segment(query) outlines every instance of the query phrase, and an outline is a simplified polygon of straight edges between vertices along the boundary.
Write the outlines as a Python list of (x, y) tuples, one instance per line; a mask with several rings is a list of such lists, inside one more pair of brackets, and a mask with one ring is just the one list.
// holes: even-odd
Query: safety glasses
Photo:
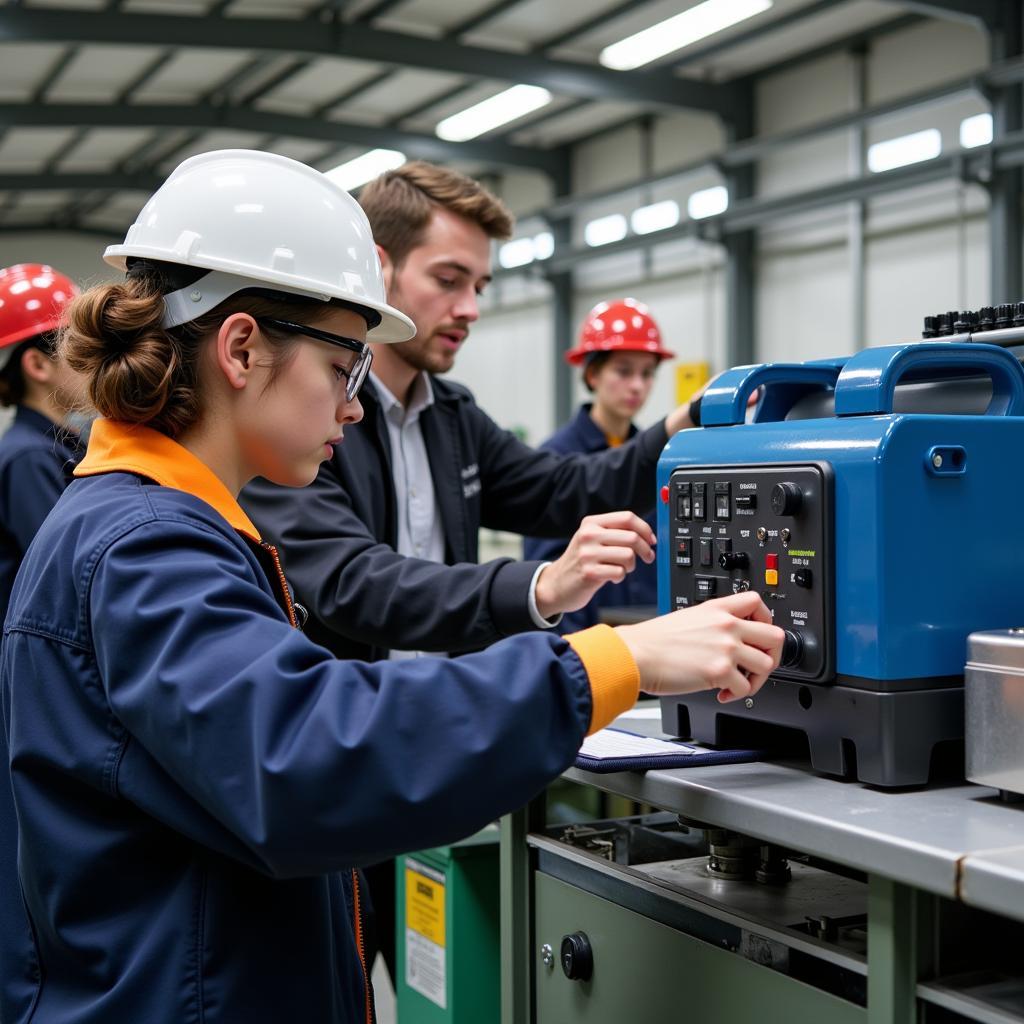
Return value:
[(257, 321), (291, 333), (300, 334), (329, 343), (356, 353), (357, 357), (352, 366), (347, 370), (341, 367), (339, 369), (346, 379), (346, 399), (350, 402), (356, 398), (372, 365), (373, 353), (368, 345), (357, 340), (286, 320), (260, 316)]

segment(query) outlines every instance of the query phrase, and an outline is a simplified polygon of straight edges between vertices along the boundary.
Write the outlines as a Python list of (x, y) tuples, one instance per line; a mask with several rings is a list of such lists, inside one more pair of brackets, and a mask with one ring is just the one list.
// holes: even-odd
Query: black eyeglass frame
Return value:
[(373, 353), (369, 345), (358, 340), (294, 322), (271, 317), (257, 317), (257, 322), (266, 324), (291, 333), (301, 334), (317, 340), (323, 341), (356, 353), (358, 357), (350, 370), (346, 370), (342, 367), (338, 368), (346, 379), (346, 398), (349, 402), (354, 401), (366, 379), (373, 360)]

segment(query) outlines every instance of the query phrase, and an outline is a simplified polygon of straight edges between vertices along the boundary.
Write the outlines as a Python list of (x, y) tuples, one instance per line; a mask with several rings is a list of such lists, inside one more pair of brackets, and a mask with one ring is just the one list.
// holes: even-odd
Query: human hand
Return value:
[[(701, 400), (705, 392), (721, 374), (721, 372), (704, 384), (693, 396), (689, 401), (679, 406), (668, 415), (665, 420), (666, 433), (671, 438), (674, 434), (683, 429), (688, 429), (700, 425), (699, 409)], [(748, 408), (755, 405), (760, 398), (761, 388), (756, 388), (749, 396), (747, 402)]]
[(640, 688), (647, 693), (662, 695), (719, 689), (718, 700), (722, 703), (754, 695), (779, 663), (784, 637), (784, 630), (771, 624), (771, 614), (758, 594), (749, 591), (711, 601), (637, 624), (617, 627), (617, 631), (630, 650), (640, 670)]
[(635, 566), (637, 557), (647, 563), (653, 562), (655, 538), (653, 531), (645, 521), (631, 512), (621, 511), (585, 517), (562, 556), (544, 568), (538, 578), (535, 595), (538, 611), (546, 619), (584, 607), (602, 585), (608, 582), (621, 582)]

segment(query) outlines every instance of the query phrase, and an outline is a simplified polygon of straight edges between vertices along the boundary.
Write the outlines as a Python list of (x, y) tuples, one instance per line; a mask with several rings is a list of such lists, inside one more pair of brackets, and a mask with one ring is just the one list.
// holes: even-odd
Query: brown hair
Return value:
[[(57, 345), (57, 355), (85, 377), (90, 403), (103, 417), (148, 426), (174, 438), (198, 421), (202, 409), (197, 375), (200, 343), (232, 313), (243, 312), (255, 318), (301, 319), (323, 303), (300, 297), (289, 299), (261, 293), (238, 293), (195, 320), (167, 330), (161, 325), (165, 310), (163, 295), (198, 279), (205, 271), (154, 262), (139, 263), (132, 267), (125, 282), (97, 286), (81, 294), (69, 305), (66, 324)], [(290, 354), (291, 344), (285, 334), (261, 324), (261, 332), (277, 350), (272, 366), (271, 381)]]
[(364, 186), (359, 195), (359, 201), (369, 220), (375, 242), (385, 250), (394, 264), (401, 265), (412, 250), (421, 244), (427, 227), (436, 208), (443, 208), (478, 225), (489, 238), (503, 240), (512, 234), (514, 218), (505, 204), (476, 181), (458, 172), (422, 161), (413, 161), (381, 175)]

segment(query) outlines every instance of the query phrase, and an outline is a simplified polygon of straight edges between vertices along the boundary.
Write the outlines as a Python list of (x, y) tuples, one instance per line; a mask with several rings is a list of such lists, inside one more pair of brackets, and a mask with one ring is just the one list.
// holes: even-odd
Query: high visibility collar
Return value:
[(147, 427), (99, 418), (92, 425), (86, 455), (73, 472), (76, 477), (115, 472), (130, 472), (150, 479), (161, 485), (188, 493), (210, 505), (237, 531), (258, 542), (262, 541), (259, 532), (223, 483), (210, 468), (187, 449), (162, 433)]

